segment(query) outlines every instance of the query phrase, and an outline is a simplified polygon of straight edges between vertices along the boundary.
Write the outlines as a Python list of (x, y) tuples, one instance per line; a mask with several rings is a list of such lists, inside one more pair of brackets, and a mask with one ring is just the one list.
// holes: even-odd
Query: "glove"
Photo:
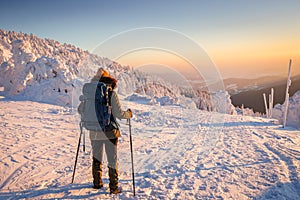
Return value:
[(133, 115), (131, 109), (128, 109), (127, 112), (129, 113), (130, 117), (131, 119)]

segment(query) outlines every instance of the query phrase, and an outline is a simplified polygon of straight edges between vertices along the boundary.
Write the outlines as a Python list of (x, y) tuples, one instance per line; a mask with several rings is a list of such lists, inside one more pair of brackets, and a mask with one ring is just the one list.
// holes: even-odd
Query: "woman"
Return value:
[[(93, 188), (98, 189), (103, 188), (102, 175), (103, 148), (105, 145), (105, 150), (108, 162), (109, 174), (109, 182), (110, 180), (109, 186), (111, 194), (117, 194), (122, 192), (118, 187), (118, 172), (117, 153), (117, 149), (118, 137), (120, 137), (120, 132), (118, 126), (114, 131), (114, 135), (108, 138), (102, 131), (90, 131), (90, 136), (92, 147), (93, 161), (92, 165), (93, 183)], [(112, 114), (112, 120), (116, 125), (116, 118), (121, 119), (128, 119), (132, 117), (132, 112), (129, 108), (127, 111), (123, 111), (117, 94), (114, 90), (116, 88), (117, 80), (110, 76), (108, 72), (101, 67), (97, 72), (96, 76), (92, 78), (92, 82), (102, 82), (110, 86), (111, 84), (112, 90), (109, 94), (110, 98)]]

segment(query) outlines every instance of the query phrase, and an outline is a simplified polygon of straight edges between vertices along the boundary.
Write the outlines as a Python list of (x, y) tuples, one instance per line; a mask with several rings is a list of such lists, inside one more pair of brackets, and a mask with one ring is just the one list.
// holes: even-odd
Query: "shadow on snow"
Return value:
[[(94, 193), (80, 194), (76, 193), (77, 190), (85, 189), (89, 189), (93, 190), (91, 187), (93, 186), (89, 183), (84, 183), (86, 184), (72, 184), (64, 186), (48, 187), (49, 188), (37, 189), (31, 189), (22, 191), (18, 191), (0, 192), (0, 199), (7, 199), (38, 198), (43, 198), (52, 199), (46, 196), (61, 196), (60, 198), (56, 197), (53, 197), (53, 199), (84, 199), (89, 198), (103, 194), (109, 194), (104, 190), (98, 190), (100, 191)], [(72, 194), (72, 191), (74, 191), (74, 194)]]

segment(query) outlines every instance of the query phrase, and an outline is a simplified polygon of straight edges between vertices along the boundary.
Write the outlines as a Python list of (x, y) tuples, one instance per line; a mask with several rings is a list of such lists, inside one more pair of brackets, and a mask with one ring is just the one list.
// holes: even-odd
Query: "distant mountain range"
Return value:
[[(263, 98), (263, 93), (266, 93), (267, 97), (270, 93), (272, 88), (274, 88), (274, 105), (279, 103), (282, 104), (285, 98), (286, 87), (287, 77), (271, 76), (268, 76), (255, 79), (240, 79), (234, 78), (223, 80), (227, 91), (230, 93), (232, 102), (234, 106), (240, 106), (244, 105), (244, 107), (253, 108), (254, 111), (257, 112), (265, 113), (265, 108)], [(300, 89), (300, 74), (291, 78), (292, 82), (289, 92), (290, 96), (291, 96)]]

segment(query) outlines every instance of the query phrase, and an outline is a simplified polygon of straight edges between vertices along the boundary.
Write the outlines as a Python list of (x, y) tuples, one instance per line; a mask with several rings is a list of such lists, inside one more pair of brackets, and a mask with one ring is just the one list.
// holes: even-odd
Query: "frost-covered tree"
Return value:
[(200, 90), (195, 91), (191, 89), (180, 87), (166, 81), (162, 78), (136, 70), (134, 70), (127, 66), (123, 66), (116, 62), (88, 52), (69, 44), (62, 44), (51, 39), (42, 39), (30, 34), (19, 33), (11, 31), (0, 30), (0, 87), (4, 87), (4, 93), (8, 96), (16, 96), (32, 100), (67, 106), (77, 106), (82, 87), (84, 83), (90, 81), (99, 67), (103, 67), (109, 71), (118, 81), (118, 93), (125, 96), (131, 95), (135, 93), (141, 95), (148, 96), (152, 103), (158, 101), (161, 105), (172, 104), (185, 104), (192, 108), (191, 101), (194, 101), (197, 107), (204, 110), (221, 112), (232, 113), (232, 105), (227, 92), (211, 94)]

